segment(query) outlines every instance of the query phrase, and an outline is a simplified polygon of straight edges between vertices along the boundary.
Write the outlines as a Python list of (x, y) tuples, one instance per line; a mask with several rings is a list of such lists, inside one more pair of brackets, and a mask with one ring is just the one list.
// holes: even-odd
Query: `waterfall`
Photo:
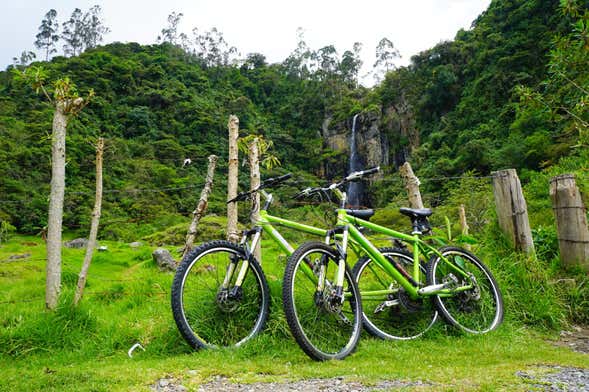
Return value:
[[(359, 156), (357, 152), (356, 137), (356, 127), (358, 115), (357, 113), (353, 118), (352, 129), (350, 141), (350, 158), (348, 174), (358, 170), (362, 170), (362, 164)], [(358, 182), (352, 182), (348, 184), (347, 193), (347, 200), (349, 205), (353, 207), (357, 207), (361, 205), (361, 200), (363, 188), (362, 183)]]

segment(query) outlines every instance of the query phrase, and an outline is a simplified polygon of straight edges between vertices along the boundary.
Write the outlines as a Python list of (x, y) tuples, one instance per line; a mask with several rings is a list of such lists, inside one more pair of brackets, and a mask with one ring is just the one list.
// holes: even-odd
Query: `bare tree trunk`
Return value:
[(198, 224), (205, 212), (208, 204), (208, 197), (211, 193), (215, 169), (218, 158), (216, 155), (211, 155), (207, 158), (209, 162), (208, 166), (206, 179), (204, 187), (201, 193), (199, 201), (196, 208), (193, 212), (193, 218), (189, 227), (183, 252), (182, 257), (183, 258), (192, 250), (197, 231)]
[(418, 178), (414, 174), (409, 162), (405, 162), (399, 169), (399, 172), (405, 183), (411, 208), (418, 209), (424, 208), (419, 188), (420, 183)]
[(91, 262), (94, 250), (96, 246), (96, 241), (101, 213), (101, 208), (103, 185), (103, 178), (102, 173), (103, 162), (104, 140), (103, 138), (99, 138), (96, 147), (96, 183), (95, 202), (94, 209), (92, 214), (91, 227), (85, 255), (77, 284), (74, 300), (74, 305), (77, 305), (82, 297), (86, 282), (88, 272)]
[[(229, 151), (228, 174), (228, 200), (236, 197), (238, 186), (238, 145), (237, 141), (239, 133), (239, 120), (237, 116), (231, 115), (229, 118), (228, 126), (229, 136)], [(237, 203), (231, 203), (227, 205), (227, 240), (234, 242), (238, 242), (240, 238), (237, 225), (238, 219), (238, 208)]]
[(65, 185), (66, 130), (69, 117), (66, 112), (67, 102), (60, 101), (56, 103), (56, 110), (54, 114), (52, 130), (52, 174), (48, 216), (47, 251), (46, 280), (46, 296), (45, 300), (47, 309), (55, 309), (57, 305), (60, 291), (61, 279), (61, 251), (62, 229), (63, 209)]
[(580, 267), (589, 272), (589, 227), (587, 221), (587, 215), (585, 206), (575, 180), (574, 175), (570, 174), (564, 174), (552, 178), (550, 182), (550, 194), (556, 219), (560, 253), (560, 259), (565, 267)]
[[(252, 142), (248, 145), (250, 172), (250, 190), (257, 188), (261, 184), (259, 161), (259, 142), (258, 138), (254, 138)], [(260, 195), (256, 192), (253, 196), (252, 201), (251, 221), (253, 225), (258, 221), (260, 214), (259, 215), (260, 207)], [(254, 256), (260, 264), (262, 262), (261, 258), (262, 256), (260, 242), (257, 245), (253, 252)]]
[(501, 229), (515, 249), (526, 252), (530, 256), (535, 257), (535, 250), (530, 227), (527, 210), (527, 205), (522, 191), (521, 184), (515, 169), (509, 169), (493, 172), (493, 189), (496, 205), (496, 209), (499, 225)]

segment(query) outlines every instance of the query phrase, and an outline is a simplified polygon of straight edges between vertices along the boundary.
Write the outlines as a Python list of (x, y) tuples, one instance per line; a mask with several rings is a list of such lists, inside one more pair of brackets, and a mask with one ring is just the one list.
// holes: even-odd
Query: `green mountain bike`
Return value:
[[(286, 227), (322, 237), (330, 243), (330, 231), (271, 215), (267, 211), (273, 200), (272, 194), (267, 193), (264, 189), (280, 185), (292, 176), (288, 174), (280, 177), (267, 179), (256, 189), (241, 193), (227, 203), (246, 200), (257, 191), (265, 201), (260, 211), (260, 218), (252, 228), (244, 232), (239, 244), (223, 240), (211, 241), (198, 246), (186, 255), (179, 265), (172, 284), (171, 299), (172, 312), (178, 328), (185, 340), (194, 348), (209, 348), (227, 346), (240, 346), (252, 338), (263, 329), (269, 313), (270, 293), (264, 272), (252, 252), (260, 242), (263, 233), (267, 234), (288, 256), (295, 250), (272, 224), (276, 224)], [(305, 270), (309, 277), (313, 278), (312, 267), (306, 266)]]
[[(472, 253), (457, 247), (434, 248), (420, 237), (431, 228), (427, 218), (432, 214), (432, 210), (402, 208), (401, 212), (411, 219), (413, 229), (411, 235), (406, 234), (369, 222), (372, 210), (350, 210), (345, 208), (346, 194), (340, 189), (349, 182), (359, 180), (378, 171), (379, 167), (352, 173), (343, 180), (326, 188), (306, 189), (305, 194), (332, 192), (340, 202), (335, 230), (341, 239), (334, 247), (320, 242), (308, 242), (299, 247), (288, 259), (283, 286), (283, 300), (287, 321), (295, 340), (308, 355), (315, 359), (342, 358), (353, 351), (360, 332), (352, 327), (347, 317), (360, 292), (364, 309), (363, 318), (366, 329), (377, 336), (390, 339), (409, 339), (419, 336), (433, 325), (439, 312), (446, 321), (464, 331), (472, 333), (485, 333), (498, 327), (503, 320), (503, 301), (498, 285), (488, 268)], [(377, 248), (361, 232), (362, 228), (386, 235), (411, 248)], [(354, 266), (352, 279), (346, 262), (349, 243), (365, 255)], [(318, 279), (308, 279), (303, 270), (309, 259), (316, 265)]]

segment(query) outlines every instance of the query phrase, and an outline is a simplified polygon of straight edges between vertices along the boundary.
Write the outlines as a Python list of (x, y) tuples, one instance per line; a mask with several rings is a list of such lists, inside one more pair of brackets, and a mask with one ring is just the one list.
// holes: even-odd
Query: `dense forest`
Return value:
[[(338, 55), (333, 45), (314, 50), (307, 46), (301, 33), (297, 47), (283, 63), (269, 64), (260, 52), (230, 61), (233, 51), (216, 31), (208, 32), (201, 41), (210, 45), (200, 52), (187, 46), (171, 27), (162, 31), (159, 44), (147, 45), (115, 43), (89, 47), (84, 51), (30, 65), (43, 67), (52, 81), (67, 75), (82, 93), (93, 88), (96, 94), (91, 103), (70, 123), (67, 148), (67, 182), (64, 224), (71, 229), (88, 228), (94, 188), (94, 150), (91, 142), (101, 136), (107, 139), (105, 162), (105, 195), (102, 237), (120, 238), (117, 221), (150, 221), (174, 214), (188, 215), (194, 207), (209, 153), (225, 156), (228, 114), (238, 114), (242, 135), (259, 134), (274, 142), (274, 153), (282, 163), (277, 172), (292, 171), (308, 178), (325, 176), (325, 161), (340, 162), (342, 153), (328, 147), (321, 131), (326, 119), (348, 125), (355, 113), (375, 113), (379, 129), (388, 142), (388, 173), (405, 160), (410, 160), (421, 176), (453, 176), (470, 170), (485, 175), (493, 170), (510, 167), (520, 169), (525, 174), (555, 165), (562, 157), (581, 155), (589, 142), (589, 2), (566, 0), (494, 0), (467, 30), (460, 30), (453, 41), (443, 42), (413, 57), (409, 66), (389, 70), (379, 85), (369, 89), (358, 84), (359, 46)], [(21, 62), (0, 73), (0, 220), (25, 233), (37, 233), (46, 225), (47, 197), (50, 180), (50, 134), (53, 109), (41, 96), (14, 76), (28, 66)], [(210, 211), (221, 212), (224, 207), (221, 194), (212, 200)], [(382, 49), (384, 62), (396, 53)], [(340, 164), (337, 174), (344, 174), (348, 165)], [(223, 184), (224, 167), (221, 163), (219, 183)]]

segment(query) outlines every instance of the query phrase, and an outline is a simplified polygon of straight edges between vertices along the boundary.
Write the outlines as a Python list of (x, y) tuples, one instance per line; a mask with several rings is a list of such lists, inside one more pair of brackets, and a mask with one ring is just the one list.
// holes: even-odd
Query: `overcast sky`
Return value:
[(196, 26), (202, 31), (215, 27), (224, 34), (225, 40), (244, 54), (258, 52), (264, 54), (270, 62), (281, 62), (296, 48), (296, 29), (301, 26), (305, 32), (304, 38), (308, 45), (315, 50), (327, 45), (334, 44), (340, 55), (346, 50), (351, 49), (354, 42), (363, 43), (362, 55), (365, 66), (363, 72), (367, 72), (374, 62), (375, 47), (381, 38), (388, 37), (403, 55), (398, 65), (408, 64), (411, 56), (431, 47), (440, 41), (452, 39), (460, 28), (468, 29), (475, 18), (489, 6), (491, 0), (368, 0), (359, 1), (339, 0), (244, 0), (89, 0), (24, 0), (16, 1), (0, 0), (0, 31), (2, 42), (0, 46), (0, 67), (3, 69), (24, 50), (35, 50), (33, 43), (41, 21), (48, 10), (52, 8), (57, 10), (59, 23), (67, 20), (76, 6), (86, 12), (93, 5), (98, 4), (102, 7), (104, 22), (112, 30), (105, 38), (105, 42), (119, 41), (124, 42), (154, 43), (161, 30), (167, 23), (167, 16), (174, 11), (184, 13), (179, 30), (188, 33)]

